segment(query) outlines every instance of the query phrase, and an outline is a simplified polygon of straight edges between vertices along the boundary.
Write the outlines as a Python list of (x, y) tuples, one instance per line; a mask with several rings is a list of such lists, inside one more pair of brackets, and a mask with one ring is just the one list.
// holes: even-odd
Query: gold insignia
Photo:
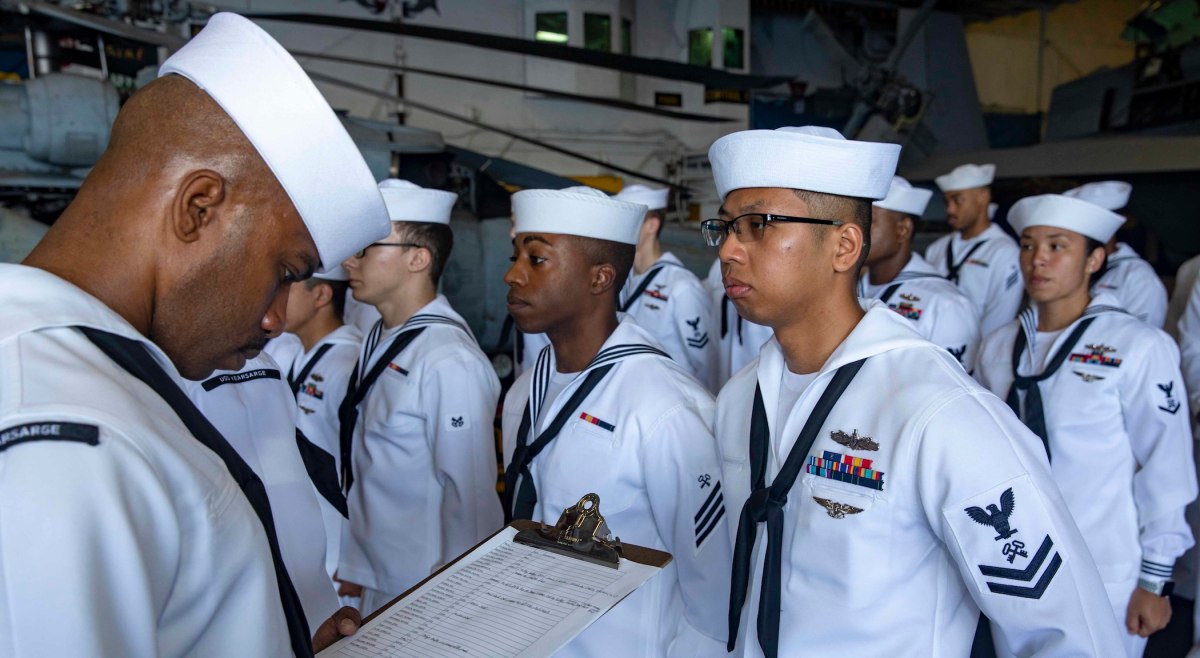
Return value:
[(854, 450), (875, 451), (879, 450), (879, 444), (871, 439), (871, 437), (863, 436), (858, 435), (856, 428), (850, 435), (840, 430), (831, 431), (831, 436), (832, 440), (839, 444)]
[(864, 510), (857, 507), (823, 498), (814, 496), (813, 499), (825, 509), (830, 517), (836, 519), (842, 519), (848, 514), (856, 514), (860, 513)]
[(1101, 355), (1108, 353), (1116, 352), (1117, 348), (1101, 344), (1087, 344), (1085, 347), (1095, 355)]
[(1090, 383), (1099, 380), (1105, 379), (1105, 377), (1074, 370), (1073, 373), (1080, 377), (1084, 382)]
[(918, 302), (921, 300), (918, 296), (908, 293), (901, 293), (900, 296), (903, 299), (910, 302)]

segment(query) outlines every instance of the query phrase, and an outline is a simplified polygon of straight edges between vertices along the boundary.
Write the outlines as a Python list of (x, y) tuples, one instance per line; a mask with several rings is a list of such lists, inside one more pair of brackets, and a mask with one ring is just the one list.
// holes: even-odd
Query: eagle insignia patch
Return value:
[(852, 450), (875, 451), (879, 451), (879, 444), (870, 437), (864, 436), (860, 436), (855, 428), (852, 433), (848, 434), (840, 430), (835, 430), (831, 432), (831, 437), (833, 441)]
[(995, 504), (988, 504), (986, 510), (976, 506), (969, 507), (964, 510), (970, 518), (981, 525), (990, 526), (998, 533), (994, 540), (1007, 539), (1019, 531), (1015, 528), (1010, 528), (1009, 519), (1014, 509), (1014, 496), (1013, 489), (1009, 487), (1001, 496), (999, 509)]
[(850, 505), (834, 501), (824, 498), (814, 496), (813, 499), (825, 509), (830, 518), (839, 519), (845, 518), (847, 514), (851, 515), (861, 513), (864, 509)]

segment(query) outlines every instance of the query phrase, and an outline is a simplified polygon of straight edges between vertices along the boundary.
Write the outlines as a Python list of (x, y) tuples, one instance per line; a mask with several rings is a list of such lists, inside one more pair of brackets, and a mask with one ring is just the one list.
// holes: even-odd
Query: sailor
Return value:
[(718, 357), (710, 390), (717, 391), (735, 374), (756, 358), (761, 348), (772, 336), (771, 328), (750, 322), (738, 314), (736, 307), (725, 293), (719, 258), (714, 260), (705, 281), (713, 307), (711, 326), (718, 337)]
[(1197, 495), (1187, 397), (1179, 365), (1179, 351), (1168, 335), (1128, 314), (1109, 293), (1090, 294), (1088, 280), (1101, 270), (1105, 255), (1104, 246), (1124, 220), (1120, 215), (1076, 198), (1050, 194), (1020, 199), (1009, 212), (1010, 222), (1021, 237), (1021, 269), (1031, 305), (1018, 319), (984, 339), (976, 373), (983, 384), (1006, 401), (1040, 439), (1054, 477), (1098, 567), (1118, 622), (1125, 628), (1123, 647), (1128, 656), (1141, 656), (1147, 636), (1165, 626), (1171, 613), (1167, 596), (1174, 562), (1194, 543), (1183, 510)]
[[(219, 12), (201, 32), (163, 64), (159, 77), (123, 104), (108, 146), (72, 201), (23, 265), (0, 265), (0, 299), (5, 311), (0, 343), (5, 375), (0, 381), (0, 607), (0, 652), (7, 656), (234, 656), (308, 656), (357, 626), (358, 613), (344, 607), (312, 637), (276, 541), (276, 521), (259, 477), (184, 395), (182, 379), (203, 380), (215, 369), (237, 370), (281, 330), (289, 285), (337, 262), (387, 232), (386, 210), (363, 158), (330, 108), (290, 55), (262, 30), (240, 16)], [(362, 219), (352, 227), (341, 222), (348, 212)]]
[(1017, 263), (1018, 251), (1015, 241), (989, 220), (988, 209), (995, 170), (995, 165), (965, 164), (935, 179), (945, 198), (948, 222), (953, 232), (938, 239), (927, 248), (924, 258), (941, 274), (957, 285), (975, 306), (980, 317), (981, 335), (985, 336), (1014, 318), (1022, 305), (1022, 287)]
[[(1184, 382), (1189, 398), (1192, 419), (1193, 437), (1200, 437), (1200, 280), (1194, 274), (1196, 268), (1200, 266), (1200, 257), (1195, 257), (1181, 266), (1172, 302), (1174, 306), (1176, 297), (1184, 300), (1184, 309), (1177, 328)], [(1200, 592), (1200, 569), (1196, 563), (1198, 558), (1194, 547), (1189, 553), (1190, 560), (1179, 560), (1176, 572), (1178, 577), (1189, 579), (1180, 581), (1181, 594), (1190, 596), (1194, 600)], [(1194, 612), (1193, 646), (1187, 658), (1200, 658), (1200, 623), (1200, 605)], [(1200, 527), (1200, 511), (1194, 501), (1188, 515), (1194, 537)]]
[(728, 503), (737, 516), (729, 615), (731, 651), (740, 656), (798, 656), (817, 648), (825, 656), (968, 655), (981, 608), (1021, 656), (1110, 656), (1119, 637), (1096, 570), (1054, 484), (1036, 440), (997, 398), (972, 381), (949, 353), (920, 336), (912, 324), (876, 300), (861, 305), (855, 294), (860, 266), (870, 247), (870, 200), (886, 198), (898, 157), (899, 146), (846, 140), (832, 128), (804, 127), (735, 132), (716, 141), (708, 152), (722, 205), (719, 218), (701, 224), (710, 243), (719, 245), (726, 290), (742, 316), (775, 329), (756, 362), (733, 377), (718, 397), (716, 423)]
[(343, 263), (355, 298), (378, 309), (382, 318), (365, 337), (340, 413), (343, 478), (350, 518), (343, 538), (338, 573), (344, 596), (362, 596), (362, 613), (372, 613), (503, 526), (502, 513), (496, 493), (497, 464), (493, 424), (501, 387), (495, 373), (461, 316), (436, 289), (454, 243), (449, 221), (457, 194), (419, 187), (407, 181), (388, 179), (379, 184), (392, 224), (390, 236), (361, 250)]
[[(277, 363), (266, 352), (250, 359), (239, 370), (218, 370), (205, 380), (186, 382), (185, 391), (190, 399), (262, 481), (271, 504), (282, 557), (300, 600), (310, 627), (315, 627), (339, 608), (335, 586), (326, 569), (327, 534), (318, 500), (318, 483), (311, 479), (308, 466), (320, 449), (312, 444), (303, 433), (297, 433), (296, 403)], [(340, 493), (333, 475), (334, 492)]]
[(706, 384), (714, 378), (712, 369), (716, 367), (717, 340), (711, 339), (709, 329), (711, 305), (702, 283), (673, 253), (663, 250), (660, 238), (664, 224), (669, 190), (636, 184), (623, 188), (614, 198), (648, 207), (638, 238), (633, 269), (619, 295), (619, 310), (630, 315), (651, 334), (673, 360), (684, 367), (698, 380)]
[(712, 397), (685, 367), (669, 358), (646, 329), (627, 316), (617, 320), (617, 295), (630, 271), (647, 207), (610, 198), (595, 189), (577, 187), (564, 190), (523, 190), (512, 197), (517, 222), (513, 264), (506, 275), (509, 311), (522, 331), (549, 335), (550, 345), (540, 352), (534, 369), (516, 380), (505, 399), (502, 418), (505, 465), (505, 507), (508, 517), (555, 523), (562, 511), (588, 493), (596, 493), (609, 526), (622, 540), (670, 552), (675, 559), (654, 580), (602, 617), (555, 655), (644, 657), (724, 655), (723, 615), (730, 553), (719, 461), (711, 429)]
[[(1092, 297), (1107, 292), (1117, 299), (1119, 306), (1143, 321), (1157, 328), (1164, 327), (1168, 303), (1167, 290), (1151, 265), (1137, 254), (1127, 243), (1117, 242), (1115, 234), (1105, 243), (1106, 255), (1105, 266), (1091, 290)], [(1066, 191), (1063, 195), (1084, 200), (1116, 213), (1127, 205), (1132, 188), (1131, 184), (1120, 181), (1100, 181), (1086, 184)]]
[(297, 410), (297, 428), (306, 439), (305, 465), (319, 494), (326, 535), (326, 569), (331, 578), (337, 570), (342, 531), (348, 513), (340, 485), (340, 426), (338, 411), (360, 351), (361, 335), (354, 325), (343, 323), (348, 280), (345, 270), (339, 266), (294, 287), (289, 295), (285, 336), (294, 336), (300, 346), (293, 358), (282, 368)]
[(903, 177), (895, 176), (892, 181), (886, 199), (873, 202), (869, 253), (864, 265), (870, 270), (862, 275), (859, 282), (859, 296), (879, 300), (910, 321), (924, 338), (944, 348), (956, 358), (969, 373), (972, 369), (980, 338), (979, 323), (973, 305), (958, 288), (944, 278), (919, 255), (911, 250), (916, 220), (923, 214), (932, 195), (931, 191), (912, 187)]

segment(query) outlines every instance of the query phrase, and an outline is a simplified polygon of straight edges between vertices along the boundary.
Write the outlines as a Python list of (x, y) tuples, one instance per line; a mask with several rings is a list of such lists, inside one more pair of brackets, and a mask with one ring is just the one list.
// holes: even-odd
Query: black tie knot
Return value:
[[(752, 491), (747, 501), (746, 506), (751, 520), (757, 523), (765, 522), (772, 507), (782, 507), (782, 504), (772, 497), (772, 491), (770, 487), (762, 487)], [(784, 495), (784, 502), (786, 502), (786, 495)]]

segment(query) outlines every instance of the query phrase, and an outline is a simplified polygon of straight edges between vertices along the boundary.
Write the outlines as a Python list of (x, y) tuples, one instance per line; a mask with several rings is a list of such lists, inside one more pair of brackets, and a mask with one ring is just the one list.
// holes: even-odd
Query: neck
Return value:
[(1091, 301), (1088, 288), (1084, 286), (1069, 296), (1046, 302), (1038, 302), (1038, 323), (1037, 330), (1042, 331), (1056, 331), (1064, 329), (1080, 318)]
[(657, 238), (652, 236), (643, 243), (637, 245), (635, 254), (634, 265), (634, 273), (640, 275), (646, 271), (656, 263), (662, 256), (661, 244)]
[(853, 292), (844, 294), (829, 295), (822, 305), (807, 305), (797, 318), (773, 329), (784, 354), (788, 369), (795, 374), (817, 373), (837, 348), (865, 315)]
[(894, 254), (869, 265), (869, 280), (872, 285), (880, 285), (892, 282), (909, 262), (911, 258), (911, 253), (907, 244), (901, 249), (897, 250)]
[[(89, 204), (75, 203), (68, 207), (22, 264), (44, 270), (76, 286), (99, 300), (133, 326), (139, 333), (149, 338), (151, 334), (156, 280), (153, 262), (144, 256), (155, 251), (142, 244), (150, 228), (140, 227), (138, 232), (121, 231), (128, 223), (97, 217), (92, 208), (77, 209)], [(112, 268), (114, 262), (125, 263), (124, 267)]]
[(960, 231), (962, 239), (967, 240), (973, 239), (983, 233), (992, 223), (988, 220), (985, 214), (970, 225), (964, 228)]
[(301, 340), (305, 353), (311, 351), (315, 345), (334, 331), (343, 326), (343, 322), (334, 316), (332, 312), (319, 312), (316, 316), (293, 333)]
[(410, 289), (401, 291), (393, 298), (383, 301), (376, 305), (382, 317), (385, 329), (391, 329), (404, 323), (418, 311), (436, 298), (436, 288), (427, 279), (419, 283), (414, 283)]
[(604, 305), (603, 309), (581, 317), (577, 316), (563, 326), (548, 328), (546, 332), (554, 351), (557, 371), (564, 373), (581, 372), (595, 356), (617, 327), (618, 323), (615, 311), (610, 305)]

